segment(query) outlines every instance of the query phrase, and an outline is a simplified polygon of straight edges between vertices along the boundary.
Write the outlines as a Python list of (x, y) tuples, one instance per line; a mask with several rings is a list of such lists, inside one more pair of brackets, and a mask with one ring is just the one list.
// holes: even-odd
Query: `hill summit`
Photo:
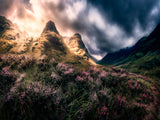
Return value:
[(81, 35), (79, 33), (75, 33), (72, 37), (64, 38), (64, 40), (69, 49), (75, 54), (82, 57), (86, 59), (89, 59), (90, 57), (90, 56), (86, 47), (82, 40)]
[(58, 34), (60, 33), (58, 32), (54, 22), (50, 20), (51, 21), (48, 21), (42, 33), (49, 32), (54, 32)]

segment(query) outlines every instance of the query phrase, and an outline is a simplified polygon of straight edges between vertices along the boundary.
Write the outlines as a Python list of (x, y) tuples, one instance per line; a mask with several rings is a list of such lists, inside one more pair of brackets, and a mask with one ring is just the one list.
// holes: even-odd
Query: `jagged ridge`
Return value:
[[(68, 39), (69, 40), (69, 44), (66, 44), (64, 39), (59, 33), (54, 22), (50, 20), (50, 21), (47, 22), (45, 27), (43, 30), (43, 31), (39, 37), (35, 38), (34, 37), (24, 38), (23, 39), (18, 36), (23, 36), (23, 33), (16, 31), (16, 32), (4, 30), (6, 31), (3, 34), (4, 38), (0, 40), (0, 45), (1, 43), (3, 47), (2, 48), (4, 49), (0, 49), (0, 53), (5, 53), (24, 54), (32, 54), (34, 58), (35, 57), (37, 58), (43, 55), (47, 55), (49, 57), (53, 57), (58, 61), (62, 61), (70, 63), (79, 64), (83, 64), (87, 65), (90, 64), (89, 61), (90, 60), (90, 56), (81, 38), (80, 34), (77, 33), (73, 36)], [(13, 26), (12, 28), (15, 30), (17, 29)], [(94, 63), (95, 62), (91, 61), (90, 62)], [(10, 41), (10, 40), (14, 40), (15, 41)], [(13, 34), (14, 32), (14, 35), (10, 35)]]

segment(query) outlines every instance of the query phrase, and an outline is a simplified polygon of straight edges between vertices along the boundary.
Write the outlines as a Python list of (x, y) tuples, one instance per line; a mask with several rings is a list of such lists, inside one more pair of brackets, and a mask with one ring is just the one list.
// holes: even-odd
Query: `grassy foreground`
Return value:
[(3, 120), (57, 120), (55, 119), (64, 120), (76, 120), (74, 119), (90, 120), (156, 120), (160, 119), (160, 106), (159, 108), (160, 100), (160, 96), (159, 91), (156, 84), (151, 80), (143, 76), (135, 74), (129, 72), (124, 69), (114, 67), (94, 66), (89, 66), (85, 68), (81, 69), (70, 64), (63, 63), (59, 63), (53, 58), (48, 59), (48, 56), (43, 56), (38, 59), (35, 59), (28, 55), (6, 55), (0, 55), (0, 119)]

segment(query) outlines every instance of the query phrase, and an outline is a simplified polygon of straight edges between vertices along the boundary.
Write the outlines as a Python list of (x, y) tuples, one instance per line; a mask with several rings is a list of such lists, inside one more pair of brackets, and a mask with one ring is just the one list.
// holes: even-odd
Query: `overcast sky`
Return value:
[(148, 35), (156, 26), (160, 21), (160, 0), (0, 0), (0, 15), (6, 16), (9, 19), (18, 24), (21, 28), (25, 30), (32, 35), (35, 34), (40, 34), (44, 27), (46, 22), (50, 20), (54, 21), (60, 33), (65, 36), (70, 36), (77, 32), (81, 34), (84, 42), (86, 45), (90, 53), (99, 59), (108, 52), (111, 52), (126, 47), (134, 45), (137, 41), (139, 39), (144, 36)]

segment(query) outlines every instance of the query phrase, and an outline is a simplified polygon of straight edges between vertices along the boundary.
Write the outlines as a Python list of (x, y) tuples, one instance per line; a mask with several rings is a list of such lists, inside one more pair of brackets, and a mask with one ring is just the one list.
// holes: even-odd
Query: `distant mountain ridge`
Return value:
[(143, 42), (146, 41), (146, 37), (144, 37), (140, 39), (133, 47), (129, 47), (127, 48), (121, 49), (118, 51), (112, 53), (108, 53), (102, 60), (98, 61), (98, 63), (103, 64), (120, 64), (120, 63), (125, 61), (125, 58), (131, 55), (135, 55), (136, 53), (141, 51), (143, 48), (145, 49)]
[(148, 37), (144, 37), (139, 40), (133, 47), (121, 49), (121, 50), (111, 53), (109, 53), (100, 61), (97, 63), (104, 64), (109, 64), (118, 63), (114, 61), (122, 62), (121, 61), (121, 59), (124, 57), (128, 57), (130, 55), (134, 55), (139, 52), (143, 53), (144, 54), (148, 54), (146, 53), (150, 51), (153, 52), (160, 49), (160, 24), (158, 24), (158, 25)]
[(127, 48), (122, 49), (116, 52), (110, 53), (109, 53), (100, 61), (98, 61), (99, 64), (108, 65), (113, 65), (120, 66), (126, 68), (132, 72), (140, 73), (146, 75), (153, 77), (154, 76), (159, 77), (156, 79), (159, 79), (160, 77), (158, 74), (160, 74), (160, 68), (159, 70), (160, 62), (160, 24), (158, 24), (156, 28), (151, 33), (148, 37), (144, 37), (139, 40), (133, 47)]

